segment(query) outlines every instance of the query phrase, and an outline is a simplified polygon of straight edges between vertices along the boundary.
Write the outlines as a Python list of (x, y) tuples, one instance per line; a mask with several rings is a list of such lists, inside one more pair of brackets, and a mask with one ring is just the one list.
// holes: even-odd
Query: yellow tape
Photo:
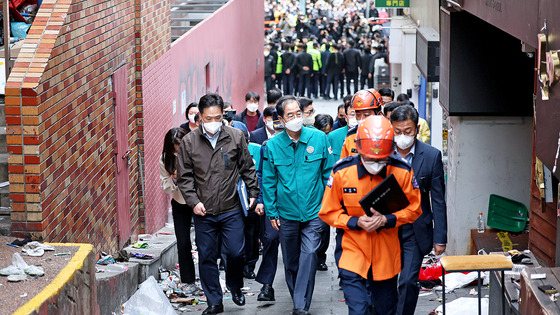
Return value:
[(59, 273), (56, 278), (39, 293), (28, 302), (13, 313), (13, 315), (27, 315), (38, 309), (42, 304), (53, 296), (55, 296), (66, 283), (71, 280), (77, 270), (82, 268), (84, 260), (93, 249), (92, 244), (70, 243), (44, 243), (55, 246), (79, 246), (79, 248), (70, 261)]
[(502, 246), (503, 252), (507, 252), (513, 249), (513, 245), (508, 235), (508, 232), (500, 231), (502, 232), (498, 232), (497, 235), (500, 240), (502, 244)]

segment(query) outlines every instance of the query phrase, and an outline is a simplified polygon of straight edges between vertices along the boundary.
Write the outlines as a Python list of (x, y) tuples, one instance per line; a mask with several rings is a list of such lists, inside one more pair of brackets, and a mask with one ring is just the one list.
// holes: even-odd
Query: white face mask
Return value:
[(358, 122), (356, 118), (349, 118), (348, 123), (348, 125), (349, 129), (353, 128), (358, 125)]
[(211, 122), (207, 123), (205, 122), (204, 121), (203, 126), (207, 133), (214, 134), (215, 134), (221, 129), (222, 123), (223, 122)]
[(378, 162), (374, 161), (365, 161), (362, 157), (361, 159), (362, 163), (364, 166), (364, 167), (368, 172), (369, 173), (373, 175), (377, 175), (387, 164), (387, 161), (382, 161)]
[(195, 118), (196, 114), (191, 114), (193, 115), (188, 115), (188, 119), (190, 123), (195, 124), (196, 122), (195, 123)]
[(409, 148), (414, 144), (415, 138), (414, 136), (409, 136), (402, 134), (397, 136), (396, 137), (395, 135), (394, 140), (398, 148), (405, 150)]
[(309, 117), (305, 116), (303, 116), (303, 124), (306, 126), (312, 126), (314, 124), (315, 120), (315, 118), (316, 114), (314, 114)]
[(264, 51), (264, 56), (267, 57), (269, 56), (270, 52), (271, 51)]
[(247, 110), (250, 112), (256, 112), (258, 109), (258, 103), (247, 103)]
[(357, 120), (357, 125), (361, 124), (364, 120)]
[(271, 133), (274, 133), (274, 125), (273, 121), (267, 121), (266, 124), (266, 126)]
[(301, 117), (297, 118), (297, 117), (293, 119), (284, 124), (286, 129), (287, 129), (293, 132), (297, 132), (301, 130), (303, 125), (303, 118)]

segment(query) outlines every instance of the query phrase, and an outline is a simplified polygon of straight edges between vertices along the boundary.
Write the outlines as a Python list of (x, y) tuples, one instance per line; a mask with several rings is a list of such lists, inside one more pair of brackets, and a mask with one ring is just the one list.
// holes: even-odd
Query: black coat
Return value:
[[(300, 52), (296, 57), (296, 63), (299, 75), (300, 74), (310, 74), (312, 70), (313, 66), (313, 61), (312, 57), (309, 53), (305, 52)], [(303, 67), (304, 67), (307, 66), (309, 70), (304, 70)]]
[(270, 56), (265, 57), (265, 61), (264, 66), (265, 64), (265, 69), (264, 73), (265, 77), (270, 76), (276, 73), (276, 71), (277, 59), (271, 54), (268, 55)]
[(295, 30), (297, 34), (297, 38), (301, 40), (304, 37), (309, 37), (310, 29), (309, 25), (306, 23), (302, 23), (299, 21), (298, 21), (295, 27)]
[(329, 55), (330, 57), (331, 52), (328, 50), (321, 52), (321, 60), (322, 66), (320, 70), (321, 75), (322, 74), (325, 74), (325, 68)]
[(361, 63), (360, 67), (363, 73), (367, 73), (369, 69), (369, 66), (372, 56), (370, 53), (365, 53), (361, 55), (360, 60), (361, 58)]
[(324, 66), (325, 70), (325, 73), (329, 75), (339, 75), (342, 71), (344, 68), (345, 59), (342, 53), (341, 52), (337, 52), (335, 53), (331, 53), (328, 58), (327, 61), (326, 65)]
[(343, 53), (345, 62), (345, 69), (347, 73), (357, 73), (361, 63), (360, 56), (360, 52), (356, 49), (352, 47), (346, 49)]
[(282, 70), (284, 74), (288, 68), (291, 72), (293, 72), (296, 66), (296, 59), (295, 54), (289, 51), (285, 51), (281, 56), (282, 60)]

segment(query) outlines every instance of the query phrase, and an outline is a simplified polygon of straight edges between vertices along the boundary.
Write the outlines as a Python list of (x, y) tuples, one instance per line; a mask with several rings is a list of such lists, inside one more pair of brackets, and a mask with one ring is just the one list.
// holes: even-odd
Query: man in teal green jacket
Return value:
[(317, 258), (316, 252), (320, 244), (320, 235), (325, 226), (318, 216), (325, 187), (332, 169), (332, 150), (324, 133), (303, 126), (302, 112), (294, 96), (284, 96), (279, 101), (276, 108), (279, 117), (286, 130), (268, 140), (263, 154), (262, 173), (262, 188), (265, 211), (275, 229), (279, 230), (285, 269), (286, 282), (294, 304), (293, 314), (308, 314), (314, 287)]
[(357, 124), (355, 112), (352, 102), (347, 102), (344, 107), (345, 111), (345, 118), (347, 122), (348, 122), (346, 126), (337, 129), (333, 131), (328, 134), (328, 139), (333, 151), (333, 164), (340, 159), (341, 151), (349, 129), (354, 128)]

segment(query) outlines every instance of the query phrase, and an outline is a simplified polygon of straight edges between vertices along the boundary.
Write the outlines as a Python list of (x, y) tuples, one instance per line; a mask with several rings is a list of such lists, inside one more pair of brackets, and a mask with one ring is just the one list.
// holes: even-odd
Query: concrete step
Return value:
[(8, 153), (0, 153), (0, 183), (9, 181), (8, 180)]
[(9, 236), (11, 235), (11, 217), (8, 215), (1, 215), (0, 218), (0, 235)]
[(11, 207), (1, 206), (0, 207), (0, 216), (9, 216), (11, 213), (12, 209)]
[(11, 202), (9, 190), (9, 185), (7, 185), (3, 187), (0, 187), (0, 216), (2, 213), (2, 208), (10, 208), (10, 213), (11, 211)]
[(119, 263), (117, 264), (126, 266), (127, 270), (118, 272), (112, 271), (108, 271), (108, 266), (100, 265), (96, 265), (98, 270), (103, 270), (103, 272), (96, 272), (95, 276), (97, 289), (97, 302), (100, 310), (100, 314), (121, 314), (122, 304), (128, 300), (136, 291), (138, 286), (138, 273), (139, 265), (136, 263), (129, 262), (125, 263)]
[[(7, 144), (6, 131), (6, 127), (2, 126), (0, 126), (0, 154), (7, 153)], [(0, 109), (0, 113), (2, 112)]]
[(2, 98), (2, 102), (0, 104), (0, 126), (6, 126), (5, 113), (5, 105)]
[[(173, 227), (165, 227), (153, 234), (151, 239), (142, 241), (148, 243), (148, 247), (143, 249), (134, 248), (130, 245), (123, 249), (132, 254), (136, 253), (149, 254), (155, 257), (154, 259), (141, 259), (131, 258), (129, 262), (134, 262), (139, 264), (138, 277), (138, 283), (142, 283), (150, 276), (154, 276), (154, 278), (159, 279), (159, 267), (162, 266), (168, 270), (174, 270), (175, 266), (178, 261), (178, 256), (175, 236)], [(171, 235), (165, 235), (160, 233), (171, 233)]]

